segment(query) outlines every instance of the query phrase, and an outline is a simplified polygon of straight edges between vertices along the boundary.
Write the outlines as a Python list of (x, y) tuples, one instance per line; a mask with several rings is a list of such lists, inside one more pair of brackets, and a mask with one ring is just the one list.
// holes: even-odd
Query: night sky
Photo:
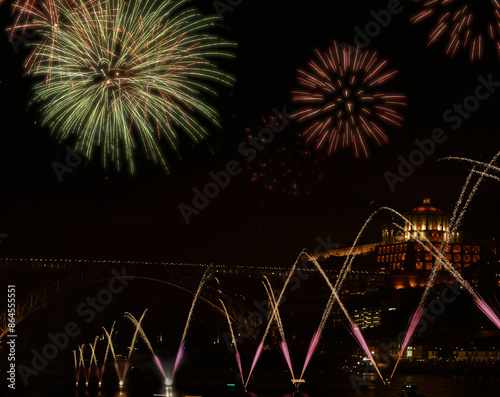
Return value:
[[(186, 225), (178, 208), (181, 203), (192, 205), (193, 188), (202, 189), (211, 179), (208, 172), (223, 170), (230, 159), (245, 163), (236, 148), (245, 138), (245, 128), (254, 127), (275, 108), (293, 111), (298, 105), (291, 102), (291, 90), (297, 87), (297, 70), (314, 57), (314, 48), (325, 50), (333, 40), (354, 44), (355, 27), (362, 29), (375, 17), (369, 12), (385, 9), (391, 1), (302, 2), (247, 0), (225, 13), (218, 33), (238, 43), (234, 60), (220, 61), (220, 66), (236, 78), (234, 88), (219, 88), (220, 98), (211, 100), (221, 113), (223, 129), (211, 129), (211, 138), (196, 147), (186, 141), (181, 144), (180, 159), (164, 145), (171, 167), (170, 176), (146, 161), (140, 150), (136, 152), (138, 171), (136, 176), (103, 169), (99, 158), (78, 166), (60, 182), (50, 164), (65, 161), (67, 143), (56, 142), (47, 129), (39, 127), (37, 106), (28, 107), (32, 80), (24, 75), (22, 65), (29, 51), (23, 47), (16, 53), (6, 34), (2, 33), (0, 72), (0, 233), (9, 234), (0, 244), (0, 257), (110, 259), (239, 264), (291, 264), (302, 248), (315, 249), (318, 236), (349, 246), (369, 213), (382, 204), (404, 212), (417, 206), (428, 195), (438, 208), (450, 213), (469, 170), (468, 164), (438, 160), (451, 154), (488, 162), (500, 148), (498, 121), (500, 94), (496, 91), (455, 131), (443, 119), (444, 112), (475, 92), (480, 76), (500, 82), (499, 60), (490, 42), (486, 43), (484, 59), (471, 63), (463, 50), (455, 59), (444, 56), (445, 41), (425, 47), (433, 23), (411, 24), (408, 19), (419, 9), (416, 4), (401, 0), (402, 10), (365, 48), (375, 51), (400, 73), (383, 87), (389, 92), (406, 93), (408, 100), (403, 128), (385, 127), (391, 141), (380, 148), (371, 141), (369, 159), (355, 159), (350, 148), (339, 151), (322, 162), (324, 178), (305, 195), (292, 197), (277, 191), (268, 191), (260, 183), (252, 183), (246, 170), (232, 179), (229, 185)], [(496, 181), (485, 181), (472, 205), (463, 227), (466, 240), (480, 242), (495, 237), (500, 216), (497, 209), (499, 187)], [(416, 147), (414, 140), (429, 138), (434, 128), (442, 128), (448, 137), (421, 166), (392, 192), (383, 176), (386, 171), (397, 172), (399, 155), (407, 158)], [(364, 242), (380, 241), (380, 226), (391, 218), (380, 216), (368, 230)], [(2, 30), (11, 23), (9, 1), (0, 6)], [(215, 13), (212, 1), (193, 1), (205, 13)]]

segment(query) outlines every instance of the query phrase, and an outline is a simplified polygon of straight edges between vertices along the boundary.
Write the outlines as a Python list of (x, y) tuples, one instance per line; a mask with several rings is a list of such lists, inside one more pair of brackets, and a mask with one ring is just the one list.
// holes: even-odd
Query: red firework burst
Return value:
[(406, 105), (406, 95), (377, 92), (378, 88), (394, 77), (397, 71), (385, 71), (387, 61), (378, 59), (377, 53), (349, 46), (342, 46), (335, 42), (324, 52), (315, 49), (317, 59), (308, 62), (309, 70), (298, 70), (298, 82), (302, 88), (292, 91), (292, 100), (306, 105), (292, 115), (299, 122), (309, 122), (308, 127), (302, 132), (307, 141), (316, 141), (316, 148), (319, 149), (326, 146), (329, 155), (340, 147), (352, 146), (354, 153), (357, 158), (362, 154), (368, 158), (367, 139), (373, 139), (379, 146), (389, 141), (378, 120), (400, 127), (404, 118), (394, 108)]
[(470, 61), (475, 61), (483, 58), (485, 38), (489, 38), (494, 44), (500, 57), (500, 0), (476, 0), (472, 1), (458, 0), (414, 0), (421, 5), (421, 10), (410, 19), (412, 23), (416, 24), (432, 17), (436, 17), (437, 21), (429, 36), (428, 45), (432, 45), (442, 37), (447, 35), (448, 41), (446, 48), (446, 54), (454, 58), (461, 48), (468, 49)]
[[(267, 190), (280, 192), (290, 196), (308, 195), (311, 188), (323, 180), (324, 176), (320, 158), (299, 142), (291, 124), (286, 126), (286, 131), (281, 132), (270, 141), (263, 141), (258, 139), (258, 131), (264, 128), (268, 128), (273, 117), (263, 118), (261, 125), (254, 129), (246, 128), (247, 139), (260, 142), (259, 150), (255, 158), (247, 163), (247, 169), (250, 173), (251, 182), (259, 183)], [(275, 124), (278, 126), (282, 123), (277, 119)]]

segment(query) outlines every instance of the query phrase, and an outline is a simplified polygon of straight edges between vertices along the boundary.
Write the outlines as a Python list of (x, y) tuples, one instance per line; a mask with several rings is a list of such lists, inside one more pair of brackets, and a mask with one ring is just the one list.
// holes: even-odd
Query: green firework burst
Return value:
[(180, 133), (186, 134), (197, 143), (208, 135), (207, 123), (220, 127), (219, 113), (207, 102), (207, 98), (216, 94), (212, 84), (232, 85), (233, 79), (213, 62), (213, 58), (232, 57), (229, 49), (235, 44), (208, 32), (217, 24), (218, 16), (204, 16), (194, 8), (186, 6), (186, 0), (173, 1), (131, 0), (128, 4), (121, 0), (71, 0), (71, 3), (57, 3), (59, 21), (45, 24), (39, 31), (41, 37), (26, 64), (29, 74), (39, 78), (35, 85), (32, 103), (40, 104), (42, 121), (61, 142), (75, 135), (78, 149), (86, 158), (91, 158), (96, 147), (100, 147), (105, 168), (111, 160), (119, 170), (125, 158), (131, 173), (135, 173), (134, 153), (139, 143), (149, 159), (169, 170), (159, 141), (165, 139), (174, 150), (178, 151), (178, 138)]

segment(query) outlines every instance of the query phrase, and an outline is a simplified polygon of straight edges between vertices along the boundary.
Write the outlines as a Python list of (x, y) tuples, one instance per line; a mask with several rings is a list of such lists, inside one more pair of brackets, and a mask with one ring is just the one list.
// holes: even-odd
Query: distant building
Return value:
[(381, 316), (382, 310), (379, 308), (361, 308), (357, 309), (354, 309), (352, 316), (358, 327), (362, 330), (369, 328), (373, 328), (377, 327), (381, 325)]
[(465, 361), (468, 362), (496, 362), (500, 361), (500, 351), (494, 350), (475, 350), (477, 349), (466, 350), (460, 349), (462, 350), (456, 350), (453, 352), (455, 360), (461, 362)]
[[(459, 230), (452, 233), (449, 228), (450, 224), (450, 216), (431, 204), (430, 198), (425, 198), (421, 205), (404, 215), (408, 222), (395, 222), (402, 227), (392, 224), (382, 227), (382, 242), (362, 245), (356, 247), (352, 250), (354, 255), (358, 256), (354, 268), (367, 271), (378, 271), (388, 275), (387, 283), (396, 289), (400, 289), (425, 286), (430, 272), (433, 268), (435, 261), (432, 251), (439, 251), (443, 243), (447, 244), (444, 250), (444, 258), (460, 273), (464, 272), (481, 260), (481, 248), (478, 244), (464, 243), (462, 234)], [(337, 257), (346, 257), (352, 249), (348, 247), (319, 253), (314, 256), (318, 258), (333, 259)], [(446, 278), (452, 279), (447, 273), (443, 273), (437, 282), (441, 282)], [(415, 241), (415, 236), (425, 241), (423, 246)], [(500, 266), (497, 278), (496, 284), (500, 285)]]

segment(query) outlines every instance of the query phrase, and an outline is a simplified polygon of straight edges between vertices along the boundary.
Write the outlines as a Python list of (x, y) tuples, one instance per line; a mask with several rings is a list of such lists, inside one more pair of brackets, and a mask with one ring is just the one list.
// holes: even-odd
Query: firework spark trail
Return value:
[(497, 181), (500, 181), (500, 177), (483, 172), (475, 170), (471, 170), (476, 174), (478, 174), (484, 176), (484, 177), (493, 179)]
[(91, 349), (91, 357), (89, 366), (88, 371), (88, 377), (90, 380), (91, 368), (92, 370), (92, 365), (95, 364), (96, 372), (98, 379), (101, 380), (101, 376), (99, 370), (97, 362), (97, 358), (95, 354), (95, 348), (99, 337), (97, 336), (96, 336), (93, 344), (89, 342), (89, 345)]
[(405, 350), (409, 343), (415, 331), (415, 330), (425, 311), (424, 308), (419, 305), (414, 313), (410, 319), (406, 332), (396, 363), (394, 367), (391, 375), (388, 381), (392, 380), (392, 379)]
[[(444, 242), (441, 246), (439, 253), (432, 244), (432, 254), (436, 260), (436, 263), (427, 282), (418, 307), (411, 319), (416, 319), (423, 308), (430, 289), (434, 283), (438, 271), (441, 264), (456, 278), (458, 282), (474, 296), (474, 291), (470, 285), (453, 267), (444, 257), (443, 252), (448, 243)], [(335, 284), (335, 290), (339, 292), (345, 279), (350, 271), (355, 258), (354, 251), (359, 239), (375, 215), (382, 210), (386, 210), (391, 212), (404, 220), (408, 224), (412, 224), (403, 215), (389, 207), (381, 207), (373, 212), (365, 222), (354, 242), (346, 259)], [(473, 171), (469, 175), (454, 209), (452, 218), (453, 224), (453, 230), (450, 226), (450, 234), (457, 229), (464, 214), (469, 204), (479, 185), (480, 181), (475, 186), (468, 198), (466, 203), (462, 208), (461, 213), (459, 211), (466, 189), (470, 182)], [(308, 351), (308, 355), (312, 355), (318, 344), (323, 330), (336, 298), (335, 294), (332, 293), (326, 307), (320, 324), (311, 341)], [(500, 154), (500, 151), (489, 164), (480, 164), (490, 168), (495, 168), (492, 164)], [(412, 336), (412, 332), (407, 332), (405, 339), (409, 340)], [(425, 249), (426, 245), (422, 240), (416, 239)], [(404, 231), (399, 225), (394, 225), (399, 228)], [(427, 245), (431, 244), (427, 239)], [(424, 238), (423, 234), (419, 232)]]
[(251, 376), (260, 356), (271, 325), (276, 317), (277, 311), (280, 305), (285, 291), (289, 283), (292, 276), (295, 272), (295, 270), (299, 261), (302, 257), (306, 250), (302, 250), (293, 265), (285, 281), (284, 285), (276, 302), (276, 306), (269, 320), (266, 328), (261, 342), (258, 347), (247, 379), (244, 386), (246, 390), (246, 388)]
[[(107, 341), (108, 341), (105, 352), (104, 358), (101, 369), (101, 376), (104, 374), (105, 366), (109, 352), (110, 350), (112, 353), (112, 355), (116, 363), (116, 358), (114, 350), (114, 348), (111, 337), (114, 331), (114, 327), (116, 322), (113, 322), (111, 329), (109, 333), (108, 332), (104, 327), (102, 327), (107, 337)], [(118, 375), (120, 378), (119, 374)]]
[(208, 266), (200, 282), (195, 295), (193, 299), (186, 323), (181, 340), (183, 342), (185, 341), (187, 333), (188, 330), (190, 325), (192, 316), (198, 299), (202, 289), (207, 280), (211, 277), (209, 273), (211, 266)]
[(194, 310), (195, 307), (203, 287), (208, 279), (210, 278), (209, 270), (212, 266), (208, 266), (199, 284), (191, 305), (190, 309), (184, 330), (182, 336), (181, 340), (177, 354), (172, 375), (172, 379), (173, 379), (181, 360), (187, 334), (191, 321)]
[(351, 269), (355, 257), (354, 253), (357, 245), (364, 232), (375, 216), (375, 215), (383, 209), (379, 208), (372, 213), (365, 222), (355, 239), (345, 260), (334, 287), (336, 293), (332, 292), (323, 313), (320, 323), (311, 340), (306, 358), (306, 362), (303, 368), (306, 368), (315, 351), (332, 310), (338, 293), (341, 289), (346, 278)]
[[(446, 242), (442, 244), (439, 250), (436, 249), (420, 230), (417, 236), (412, 236), (413, 239), (425, 249), (431, 246), (430, 252), (435, 259), (435, 263), (429, 276), (418, 306), (411, 319), (394, 368), (390, 378), (392, 379), (401, 358), (424, 312), (425, 302), (434, 283), (441, 265), (454, 277), (461, 286), (467, 289), (480, 309), (496, 324), (500, 324), (500, 320), (495, 315), (492, 309), (480, 298), (472, 287), (443, 255), (446, 247), (450, 245)], [(463, 187), (453, 213), (451, 224), (454, 224), (449, 229), (451, 234), (459, 227), (459, 221), (477, 190), (479, 184), (475, 185), (466, 202), (462, 207), (462, 211), (457, 211), (460, 207), (474, 170), (472, 170), (467, 179)], [(409, 225), (413, 224), (401, 214), (390, 208), (384, 207), (404, 220)], [(394, 225), (402, 231), (405, 229), (395, 223)]]
[(263, 283), (271, 303), (272, 308), (273, 312), (276, 311), (276, 320), (281, 337), (280, 347), (283, 353), (286, 362), (288, 366), (293, 379), (295, 379), (291, 357), (288, 345), (287, 343), (279, 309), (276, 304), (276, 301), (271, 285), (267, 276), (263, 276), (264, 280)]
[(308, 62), (309, 70), (298, 70), (299, 90), (292, 91), (292, 101), (303, 103), (305, 107), (291, 115), (299, 122), (309, 122), (303, 134), (307, 141), (315, 140), (317, 150), (325, 146), (329, 155), (341, 147), (352, 146), (355, 156), (368, 156), (367, 138), (374, 140), (379, 145), (388, 142), (388, 137), (377, 122), (380, 121), (400, 127), (404, 119), (394, 108), (406, 106), (406, 96), (399, 94), (388, 94), (371, 91), (396, 76), (397, 71), (384, 71), (388, 61), (378, 60), (378, 53), (355, 48), (344, 48), (335, 41), (325, 52), (315, 51), (317, 59)]
[(236, 45), (209, 32), (218, 22), (218, 16), (204, 16), (193, 7), (185, 8), (189, 0), (155, 2), (151, 0), (137, 0), (130, 2), (119, 0), (95, 1), (73, 0), (71, 8), (56, 2), (55, 6), (59, 21), (57, 25), (44, 24), (38, 31), (38, 39), (28, 43), (35, 48), (26, 63), (27, 73), (37, 78), (31, 104), (37, 104), (41, 109), (42, 124), (49, 126), (50, 132), (62, 142), (74, 136), (77, 143), (76, 150), (91, 160), (99, 148), (104, 168), (111, 162), (120, 171), (124, 161), (130, 173), (136, 173), (135, 151), (140, 146), (149, 160), (170, 171), (160, 141), (164, 140), (170, 149), (178, 153), (180, 132), (197, 144), (209, 135), (207, 124), (218, 128), (222, 125), (219, 112), (209, 103), (209, 99), (217, 94), (212, 85), (232, 86), (234, 79), (218, 68), (214, 58), (234, 58), (230, 50)]
[[(132, 322), (132, 323), (136, 328), (132, 341), (132, 342), (127, 360), (127, 363), (129, 363), (133, 350), (133, 348), (136, 342), (137, 337), (138, 333), (152, 354), (155, 362), (158, 368), (162, 374), (165, 380), (167, 378), (162, 365), (153, 349), (151, 344), (144, 331), (142, 327), (142, 322), (145, 317), (146, 313), (148, 309), (145, 309), (139, 321), (130, 313), (128, 312), (125, 313), (125, 317)], [(125, 372), (124, 377), (125, 379)]]
[[(111, 351), (114, 360), (114, 364), (117, 375), (120, 381), (124, 381), (125, 376), (128, 369), (128, 361), (126, 362), (123, 377), (120, 373), (118, 363), (115, 352), (114, 347), (112, 340), (112, 336), (114, 328), (115, 323), (114, 322), (110, 332), (108, 334), (108, 332), (103, 326), (103, 329), (108, 340), (108, 343), (106, 351), (106, 356), (109, 348)], [(105, 362), (104, 360), (103, 365), (104, 367)]]
[[(472, 189), (471, 193), (470, 193), (466, 202), (463, 206), (461, 211), (453, 224), (453, 231), (457, 230), (461, 223), (463, 217), (472, 199), (475, 195), (478, 189), (484, 178), (481, 174), (477, 181)], [(500, 155), (500, 152), (498, 152), (485, 167), (486, 168), (482, 171), (487, 174), (490, 169), (498, 169), (493, 164), (495, 163)], [(470, 172), (473, 173), (474, 169)], [(464, 188), (465, 190), (465, 185)]]
[[(382, 381), (384, 381), (382, 376), (379, 370), (376, 362), (373, 357), (371, 352), (359, 328), (355, 322), (351, 318), (347, 310), (343, 304), (338, 296), (336, 288), (334, 286), (323, 269), (315, 259), (307, 253), (304, 254), (313, 262), (327, 283), (340, 307), (347, 319), (351, 328), (352, 333), (358, 343), (362, 348), (374, 367), (380, 377)], [(301, 378), (302, 378), (306, 368), (306, 364), (302, 371)], [(312, 356), (312, 353), (308, 352), (308, 356)]]
[(129, 353), (127, 357), (127, 362), (130, 362), (131, 356), (137, 340), (137, 337), (140, 331), (140, 327), (139, 327), (143, 320), (145, 316), (148, 309), (145, 309), (139, 321), (137, 321), (133, 315), (131, 313), (125, 312), (125, 318), (129, 319), (135, 327), (135, 330), (133, 335), (131, 344), (129, 348)]
[(79, 368), (83, 368), (83, 372), (85, 377), (86, 382), (88, 382), (88, 378), (85, 366), (84, 358), (84, 354), (83, 353), (85, 348), (85, 344), (81, 344), (83, 345), (78, 346), (78, 348), (80, 355), (80, 361)]
[(76, 381), (77, 385), (78, 385), (80, 374), (80, 369), (79, 362), (77, 358), (77, 354), (76, 350), (73, 350), (74, 359), (75, 367)]
[(486, 168), (488, 167), (493, 170), (499, 172), (500, 172), (500, 167), (493, 166), (486, 163), (475, 160), (462, 157), (454, 156), (449, 156), (441, 160), (453, 160), (471, 163), (471, 164), (482, 167)]
[[(431, 242), (427, 239), (423, 233), (419, 231), (419, 237), (413, 235), (411, 238), (425, 249), (429, 251), (433, 256), (436, 262), (429, 277), (423, 294), (420, 301), (419, 305), (424, 305), (428, 292), (434, 283), (436, 274), (439, 270), (439, 264), (442, 264), (445, 269), (450, 271), (457, 281), (472, 294), (474, 290), (466, 280), (455, 270), (453, 266), (444, 256), (442, 250), (446, 244), (442, 244), (440, 250), (437, 250)], [(412, 225), (402, 214), (388, 207), (382, 207), (399, 216), (409, 224)], [(393, 225), (403, 231), (405, 229), (396, 224)]]
[(496, 327), (500, 329), (500, 314), (494, 309), (489, 305), (486, 302), (479, 294), (480, 293), (475, 292), (474, 296), (473, 294), (473, 299), (475, 303), (482, 312), (494, 323)]
[(301, 378), (303, 378), (305, 371), (307, 368), (311, 359), (314, 354), (319, 343), (321, 339), (323, 329), (318, 328), (313, 335), (313, 336), (309, 345), (305, 360), (303, 366), (301, 374)]
[(244, 383), (243, 369), (242, 368), (241, 359), (237, 346), (237, 344), (234, 332), (229, 314), (226, 307), (224, 303), (221, 299), (219, 299), (225, 312), (229, 327), (231, 335), (232, 341), (233, 346), (235, 350), (235, 356), (240, 373), (241, 377), (242, 385), (245, 386)]

